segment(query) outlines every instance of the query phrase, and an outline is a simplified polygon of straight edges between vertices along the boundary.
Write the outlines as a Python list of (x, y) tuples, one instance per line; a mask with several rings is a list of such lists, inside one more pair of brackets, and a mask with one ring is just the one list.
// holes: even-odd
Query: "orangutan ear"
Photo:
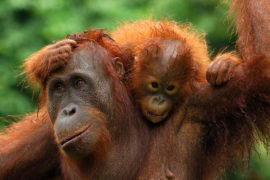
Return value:
[(119, 78), (120, 79), (122, 80), (124, 78), (125, 70), (123, 63), (121, 62), (119, 57), (115, 57), (114, 59), (113, 57), (113, 64)]

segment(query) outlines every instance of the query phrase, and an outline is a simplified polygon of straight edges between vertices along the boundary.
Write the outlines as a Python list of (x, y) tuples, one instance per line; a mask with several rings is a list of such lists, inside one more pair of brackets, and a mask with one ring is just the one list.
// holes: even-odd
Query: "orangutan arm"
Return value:
[(28, 115), (20, 122), (13, 124), (4, 131), (0, 136), (0, 180), (13, 179), (50, 179), (60, 175), (60, 156), (59, 151), (54, 139), (53, 129), (47, 113), (42, 112), (37, 118), (37, 114)]
[(244, 164), (249, 162), (244, 160), (249, 158), (250, 154), (257, 142), (267, 143), (270, 137), (270, 78), (269, 74), (270, 64), (270, 59), (258, 57), (245, 62), (226, 59), (218, 59), (209, 67), (207, 77), (210, 84), (202, 84), (198, 86), (199, 90), (194, 97), (190, 99), (189, 109), (198, 109), (199, 113), (193, 118), (204, 124), (203, 146), (204, 156), (204, 175), (205, 179), (209, 179), (216, 178), (216, 175), (228, 168), (234, 167), (240, 160)]
[(66, 65), (72, 53), (72, 48), (76, 46), (76, 42), (73, 40), (69, 39), (65, 39), (57, 42), (55, 44), (49, 45), (43, 48), (39, 51), (35, 53), (29, 58), (27, 59), (23, 65), (24, 70), (22, 74), (26, 74), (28, 79), (30, 79), (30, 81), (34, 83), (38, 82), (40, 85), (44, 85), (49, 75), (54, 71)]

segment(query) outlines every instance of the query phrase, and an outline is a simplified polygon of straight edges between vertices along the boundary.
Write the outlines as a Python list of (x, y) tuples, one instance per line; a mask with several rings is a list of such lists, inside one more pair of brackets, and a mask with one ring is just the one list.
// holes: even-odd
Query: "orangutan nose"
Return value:
[(64, 108), (61, 114), (61, 115), (65, 117), (66, 116), (67, 117), (72, 116), (76, 113), (77, 109), (77, 105), (73, 104), (70, 104)]
[(153, 105), (154, 104), (161, 105), (165, 102), (165, 98), (161, 96), (155, 96), (152, 100)]

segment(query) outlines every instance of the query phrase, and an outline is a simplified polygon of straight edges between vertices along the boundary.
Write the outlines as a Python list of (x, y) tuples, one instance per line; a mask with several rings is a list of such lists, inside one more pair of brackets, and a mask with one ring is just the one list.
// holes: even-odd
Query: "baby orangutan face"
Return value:
[(177, 81), (173, 81), (163, 82), (159, 79), (154, 77), (151, 77), (145, 81), (145, 84), (146, 92), (145, 96), (141, 98), (139, 102), (141, 107), (142, 112), (146, 118), (152, 122), (153, 123), (158, 123), (167, 118), (167, 117), (170, 113), (174, 104), (174, 101), (177, 97), (179, 89), (179, 84)]
[(188, 77), (191, 70), (190, 60), (188, 54), (182, 42), (177, 40), (165, 39), (157, 38), (152, 41), (146, 46), (141, 55), (136, 58), (135, 65), (135, 69), (133, 79), (133, 83), (136, 100), (141, 107), (141, 111), (146, 118), (153, 123), (158, 123), (166, 119), (172, 112), (173, 107), (182, 99), (185, 87), (188, 81)]

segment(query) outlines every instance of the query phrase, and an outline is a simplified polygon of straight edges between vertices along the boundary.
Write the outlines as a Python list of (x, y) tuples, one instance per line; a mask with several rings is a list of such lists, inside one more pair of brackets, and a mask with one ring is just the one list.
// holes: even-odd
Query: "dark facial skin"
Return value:
[(139, 93), (139, 102), (143, 114), (147, 119), (153, 123), (158, 123), (167, 118), (170, 114), (175, 104), (179, 98), (183, 82), (181, 82), (182, 77), (181, 70), (181, 57), (178, 56), (179, 49), (183, 49), (183, 45), (182, 42), (174, 40), (162, 40), (157, 47), (151, 47), (147, 51), (152, 53), (147, 56), (138, 57), (142, 59), (142, 63), (146, 60), (147, 66), (143, 67), (140, 72), (143, 76), (140, 77), (142, 82), (139, 88), (143, 89)]
[(110, 86), (106, 80), (105, 82), (106, 77), (102, 66), (98, 65), (98, 58), (102, 58), (100, 54), (87, 49), (73, 54), (73, 57), (67, 68), (63, 71), (56, 74), (49, 80), (48, 87), (48, 96), (49, 101), (48, 106), (49, 115), (54, 125), (55, 133), (59, 146), (63, 149), (64, 153), (73, 158), (83, 158), (94, 152), (98, 146), (102, 138), (104, 139), (104, 132), (108, 131), (107, 125), (107, 121), (110, 121), (111, 110), (106, 107), (113, 107), (111, 96)]

